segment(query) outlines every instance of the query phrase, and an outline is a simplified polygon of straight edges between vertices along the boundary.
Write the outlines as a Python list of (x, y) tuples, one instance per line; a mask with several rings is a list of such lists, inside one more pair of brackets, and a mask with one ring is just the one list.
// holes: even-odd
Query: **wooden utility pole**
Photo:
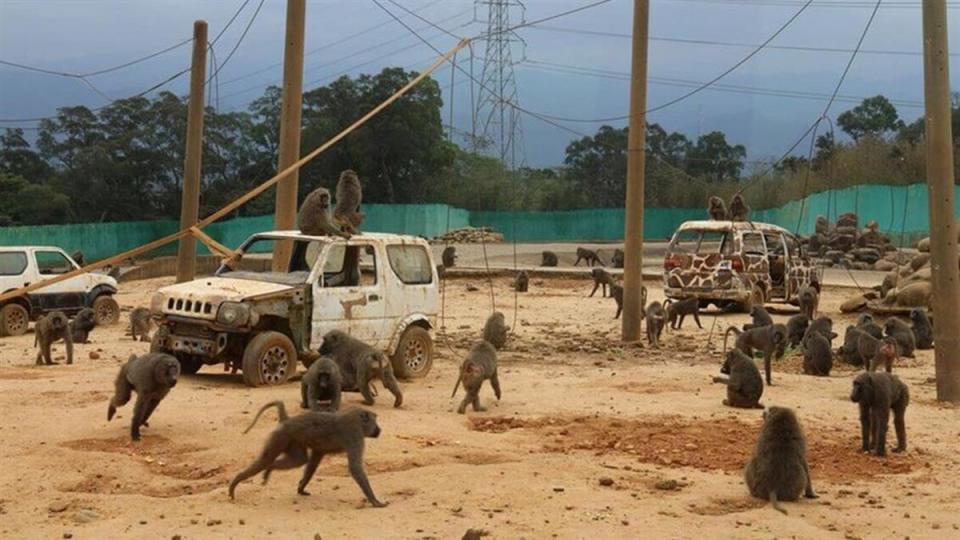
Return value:
[(926, 162), (930, 219), (930, 247), (932, 278), (932, 303), (934, 318), (935, 359), (937, 399), (947, 401), (960, 401), (960, 271), (958, 267), (957, 225), (955, 211), (954, 163), (953, 158), (946, 0), (923, 0), (925, 122)]
[(624, 289), (622, 327), (622, 341), (634, 341), (639, 340), (643, 306), (641, 304), (640, 293), (642, 286), (642, 266), (645, 156), (645, 120), (646, 98), (649, 0), (634, 0), (630, 102), (630, 114), (628, 140), (625, 232)]
[[(202, 145), (204, 113), (204, 89), (206, 74), (207, 26), (206, 21), (198, 20), (194, 24), (192, 62), (190, 85), (181, 209), (180, 230), (186, 229), (196, 224), (198, 220), (202, 154)], [(194, 279), (196, 271), (196, 256), (195, 239), (188, 235), (180, 239), (178, 246), (177, 271), (177, 283)]]
[[(278, 172), (285, 169), (300, 159), (300, 143), (305, 27), (305, 12), (306, 0), (287, 0), (286, 29), (284, 56), (284, 65), (278, 167)], [(275, 230), (291, 230), (296, 229), (298, 198), (299, 168), (279, 181), (276, 194), (275, 217)], [(292, 249), (292, 243), (288, 241), (275, 243), (273, 258), (273, 270), (279, 272), (287, 270)]]

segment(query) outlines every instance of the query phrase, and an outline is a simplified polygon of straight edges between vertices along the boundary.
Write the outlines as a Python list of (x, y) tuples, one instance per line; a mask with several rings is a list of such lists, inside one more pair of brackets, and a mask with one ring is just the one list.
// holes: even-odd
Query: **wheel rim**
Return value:
[(10, 333), (19, 333), (24, 330), (27, 323), (25, 314), (23, 309), (12, 309), (5, 315), (5, 326)]
[(261, 360), (261, 376), (264, 383), (269, 384), (277, 384), (286, 380), (289, 364), (289, 356), (283, 347), (277, 345), (269, 348), (265, 353)]
[(107, 303), (101, 303), (97, 308), (96, 315), (100, 322), (112, 320), (114, 312), (113, 308)]
[(407, 343), (404, 352), (404, 363), (408, 370), (415, 373), (423, 370), (426, 365), (428, 356), (424, 343), (418, 339), (414, 339)]

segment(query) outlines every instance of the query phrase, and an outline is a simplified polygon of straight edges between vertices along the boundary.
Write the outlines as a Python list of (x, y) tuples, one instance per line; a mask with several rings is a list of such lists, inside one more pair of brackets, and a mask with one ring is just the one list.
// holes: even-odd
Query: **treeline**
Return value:
[[(549, 210), (620, 206), (624, 205), (628, 129), (603, 126), (592, 136), (573, 141), (567, 146), (563, 165), (552, 168), (509, 171), (498, 160), (450, 141), (441, 120), (442, 102), (439, 84), (430, 78), (300, 171), (301, 198), (318, 186), (333, 187), (341, 169), (357, 169), (364, 184), (364, 201), (371, 203), (445, 203), (472, 210)], [(187, 102), (167, 91), (151, 99), (140, 97), (116, 101), (103, 108), (65, 107), (52, 119), (41, 121), (33, 145), (20, 129), (7, 129), (0, 137), (0, 225), (166, 219), (179, 217)], [(729, 143), (721, 131), (710, 132), (694, 140), (656, 124), (646, 126), (646, 205), (652, 207), (699, 207), (712, 193), (726, 197), (747, 184), (750, 203), (757, 208), (777, 206), (806, 193), (864, 183), (905, 184), (924, 180), (923, 120), (906, 125), (886, 98), (877, 95), (837, 117), (837, 128), (850, 137), (850, 142), (837, 142), (823, 123), (811, 163), (799, 152), (780, 163), (747, 163), (745, 147)], [(212, 212), (276, 173), (281, 90), (271, 86), (244, 111), (220, 112), (208, 107), (205, 113), (201, 215)], [(343, 78), (304, 94), (302, 149), (304, 153), (323, 143), (417, 75), (399, 68), (388, 68), (377, 74)], [(270, 191), (238, 210), (235, 215), (260, 215), (273, 212), (274, 197)], [(960, 109), (954, 108), (954, 134), (960, 134)]]

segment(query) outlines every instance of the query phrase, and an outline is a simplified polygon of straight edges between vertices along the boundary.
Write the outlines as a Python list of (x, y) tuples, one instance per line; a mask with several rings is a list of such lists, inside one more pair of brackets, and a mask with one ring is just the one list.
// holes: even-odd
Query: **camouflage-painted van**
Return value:
[(665, 295), (673, 299), (696, 297), (701, 300), (701, 307), (713, 304), (720, 308), (737, 308), (749, 311), (753, 305), (774, 302), (796, 303), (797, 292), (804, 286), (811, 285), (820, 291), (822, 271), (811, 262), (804, 248), (793, 234), (779, 226), (756, 222), (710, 221), (685, 221), (675, 233), (665, 255), (663, 276)]

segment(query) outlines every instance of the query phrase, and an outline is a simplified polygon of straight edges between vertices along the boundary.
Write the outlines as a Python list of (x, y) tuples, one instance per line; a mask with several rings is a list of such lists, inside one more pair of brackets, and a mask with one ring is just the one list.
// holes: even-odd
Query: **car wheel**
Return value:
[(296, 369), (298, 357), (294, 344), (287, 336), (278, 332), (268, 331), (255, 335), (247, 345), (244, 351), (242, 362), (242, 369), (244, 381), (248, 386), (275, 385), (283, 384)]
[(429, 332), (425, 328), (418, 326), (410, 326), (404, 332), (392, 357), (392, 365), (395, 373), (399, 378), (408, 379), (425, 377), (431, 369), (433, 360), (433, 342)]
[(0, 336), (17, 336), (25, 334), (29, 325), (29, 313), (21, 304), (11, 303), (0, 309)]
[(110, 325), (115, 324), (119, 321), (120, 315), (120, 308), (116, 300), (109, 296), (103, 295), (96, 298), (92, 305), (97, 325)]
[(184, 354), (177, 354), (175, 356), (180, 365), (180, 370), (181, 374), (191, 375), (195, 374), (199, 371), (203, 364), (200, 360), (192, 356)]

